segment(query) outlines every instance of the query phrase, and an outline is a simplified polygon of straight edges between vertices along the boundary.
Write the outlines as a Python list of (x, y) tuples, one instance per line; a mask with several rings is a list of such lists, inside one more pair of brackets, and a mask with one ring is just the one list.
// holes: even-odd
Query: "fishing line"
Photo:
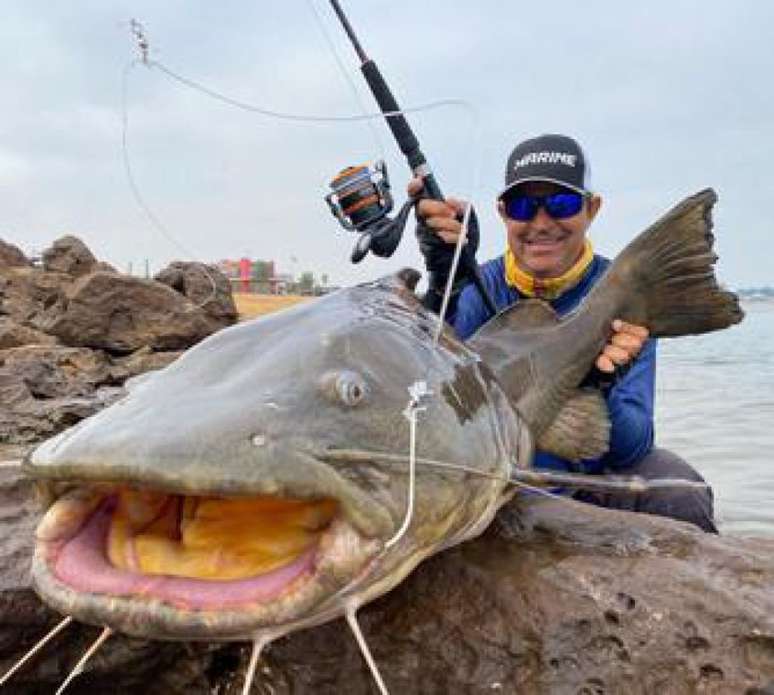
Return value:
[[(159, 61), (149, 59), (149, 43), (140, 23), (132, 19), (130, 26), (141, 55), (140, 59), (131, 61), (124, 71), (123, 88), (123, 138), (124, 166), (133, 196), (153, 226), (168, 240), (191, 257), (196, 256), (182, 246), (166, 228), (145, 202), (133, 175), (129, 161), (127, 133), (128, 129), (127, 88), (129, 71), (139, 62), (150, 70), (155, 69), (177, 83), (235, 108), (269, 118), (294, 122), (325, 124), (365, 121), (371, 126), (374, 119), (381, 119), (404, 114), (424, 112), (442, 108), (457, 108), (465, 112), (470, 121), (470, 147), (475, 153), (472, 159), (475, 163), (473, 168), (474, 176), (471, 186), (471, 194), (477, 190), (481, 156), (479, 146), (481, 126), (479, 112), (469, 101), (462, 99), (443, 99), (391, 112), (374, 111), (357, 114), (336, 116), (325, 114), (310, 115), (279, 111), (239, 100), (178, 73)], [(349, 76), (340, 61), (315, 6), (308, 0), (309, 5), (344, 77), (351, 84)], [(458, 248), (465, 241), (468, 222), (464, 222), (463, 233), (458, 241)], [(436, 334), (436, 343), (440, 334), (446, 310), (441, 314), (441, 325)], [(458, 261), (459, 249), (455, 253), (454, 270)], [(452, 273), (446, 291), (450, 292)], [(377, 146), (383, 151), (381, 144), (377, 137)], [(351, 85), (358, 99), (357, 90)], [(214, 294), (214, 282), (210, 276)], [(469, 195), (467, 200), (471, 201), (473, 196)]]
[[(433, 343), (437, 348), (445, 323), (445, 319), (448, 309), (457, 269), (460, 261), (462, 250), (467, 242), (470, 220), (473, 210), (473, 194), (479, 189), (483, 158), (481, 154), (473, 159), (473, 168), (471, 186), (471, 195), (466, 204), (462, 222), (461, 232), (456, 243), (439, 314), (439, 320), (434, 337)], [(481, 153), (482, 130), (478, 121), (476, 121), (476, 127), (471, 130), (471, 142), (470, 147), (473, 152)]]
[(40, 640), (18, 661), (14, 664), (10, 670), (6, 672), (0, 680), (0, 686), (2, 686), (53, 638), (73, 621), (73, 616), (67, 616), (51, 630)]
[(376, 683), (381, 695), (389, 695), (389, 692), (384, 682), (357, 621), (356, 612), (359, 607), (352, 602), (348, 602), (345, 606), (345, 616), (350, 628), (354, 635), (361, 653), (367, 664)]
[[(335, 45), (326, 28), (321, 15), (313, 0), (307, 0), (307, 3), (316, 21), (319, 30), (323, 36), (327, 45), (357, 104), (362, 114), (367, 114), (368, 110), (361, 97), (360, 93), (351, 77), (350, 73), (346, 68), (337, 51)], [(368, 119), (366, 123), (377, 150), (381, 153), (380, 159), (385, 160), (386, 157), (383, 143), (376, 129), (373, 119)]]
[(90, 648), (86, 651), (54, 695), (61, 695), (66, 688), (73, 679), (82, 672), (83, 668), (87, 662), (113, 633), (112, 628), (105, 627), (100, 635)]
[(402, 525), (394, 535), (384, 545), (384, 552), (398, 542), (403, 536), (409, 527), (414, 513), (416, 478), (416, 440), (417, 418), (418, 412), (426, 410), (426, 406), (419, 405), (423, 400), (431, 394), (423, 380), (415, 383), (409, 388), (410, 400), (402, 414), (409, 420), (410, 431), (409, 444), (409, 483), (407, 499), (407, 508)]
[[(128, 138), (129, 124), (127, 96), (128, 92), (128, 73), (140, 62), (147, 64), (147, 44), (140, 43), (141, 48), (145, 46), (143, 60), (131, 60), (125, 67), (122, 74), (122, 161), (129, 186), (136, 203), (145, 215), (153, 228), (162, 234), (164, 238), (189, 258), (196, 258), (196, 254), (192, 253), (175, 238), (153, 212), (144, 199), (135, 180), (128, 151)], [(205, 264), (201, 262), (193, 267), (202, 272), (210, 283), (210, 293), (200, 303), (193, 305), (199, 309), (215, 298), (217, 290), (215, 279)], [(137, 30), (137, 24), (132, 24), (133, 31)]]

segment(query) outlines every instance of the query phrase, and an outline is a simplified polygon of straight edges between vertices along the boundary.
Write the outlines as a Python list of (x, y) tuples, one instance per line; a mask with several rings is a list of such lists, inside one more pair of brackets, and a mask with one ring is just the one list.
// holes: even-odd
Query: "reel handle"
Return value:
[(350, 259), (353, 264), (359, 263), (367, 254), (371, 247), (372, 234), (366, 230), (359, 238), (355, 244), (351, 253)]

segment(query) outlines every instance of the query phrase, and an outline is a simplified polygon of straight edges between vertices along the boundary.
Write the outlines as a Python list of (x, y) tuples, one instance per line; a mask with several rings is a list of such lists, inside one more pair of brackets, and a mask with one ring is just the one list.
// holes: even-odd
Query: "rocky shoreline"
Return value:
[(0, 444), (21, 444), (39, 441), (85, 418), (121, 396), (123, 383), (133, 376), (166, 366), (187, 348), (213, 332), (238, 320), (229, 282), (216, 268), (197, 263), (174, 263), (150, 280), (123, 275), (96, 258), (78, 238), (66, 235), (43, 252), (40, 265), (33, 264), (17, 247), (0, 240)]

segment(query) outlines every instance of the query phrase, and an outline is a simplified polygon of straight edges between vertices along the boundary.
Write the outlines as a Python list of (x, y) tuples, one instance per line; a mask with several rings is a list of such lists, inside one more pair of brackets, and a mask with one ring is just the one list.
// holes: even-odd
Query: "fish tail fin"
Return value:
[(727, 327), (740, 322), (744, 315), (736, 295), (719, 287), (713, 268), (718, 256), (714, 253), (711, 210), (718, 197), (712, 189), (706, 189), (679, 203), (645, 231), (616, 258), (598, 289), (603, 292), (603, 285), (630, 288), (624, 294), (619, 316), (624, 320), (646, 326), (654, 338), (703, 333)]

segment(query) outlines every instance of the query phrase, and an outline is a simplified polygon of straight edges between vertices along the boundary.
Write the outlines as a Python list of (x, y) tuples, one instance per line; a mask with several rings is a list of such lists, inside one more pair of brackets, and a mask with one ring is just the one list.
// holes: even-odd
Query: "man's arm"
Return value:
[(607, 400), (611, 423), (610, 448), (601, 461), (604, 467), (616, 470), (624, 469), (640, 460), (652, 448), (654, 437), (654, 408), (656, 340), (649, 340), (626, 374), (609, 392)]

